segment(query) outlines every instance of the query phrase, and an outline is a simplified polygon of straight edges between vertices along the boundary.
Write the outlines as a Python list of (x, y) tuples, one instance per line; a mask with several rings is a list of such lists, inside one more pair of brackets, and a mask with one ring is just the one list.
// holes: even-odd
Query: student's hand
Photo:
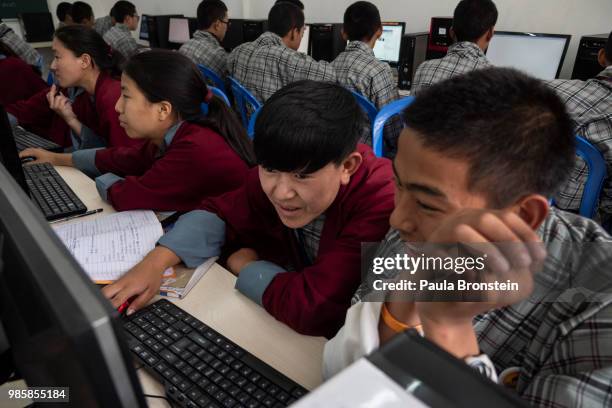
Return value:
[(57, 114), (66, 122), (70, 124), (71, 121), (77, 120), (76, 116), (73, 111), (71, 101), (65, 96), (57, 89), (56, 85), (52, 85), (51, 89), (47, 94), (47, 98), (50, 108)]
[(170, 250), (162, 246), (158, 246), (152, 251), (138, 264), (129, 271), (121, 278), (112, 284), (105, 287), (102, 290), (103, 295), (110, 300), (114, 308), (117, 308), (129, 299), (136, 296), (130, 305), (127, 311), (128, 316), (144, 306), (159, 292), (163, 273), (168, 268), (179, 263), (180, 259)]
[(227, 265), (229, 269), (234, 275), (238, 276), (241, 270), (246, 266), (252, 262), (259, 260), (258, 255), (253, 249), (247, 248), (243, 248), (233, 253), (227, 260)]
[(24, 150), (18, 154), (21, 159), (28, 157), (32, 157), (36, 159), (26, 163), (28, 164), (49, 163), (55, 165), (59, 165), (56, 162), (56, 157), (58, 154), (42, 149), (38, 148), (28, 148)]
[(472, 327), (472, 320), (477, 315), (522, 301), (530, 295), (533, 289), (533, 274), (542, 264), (546, 257), (546, 252), (536, 232), (516, 214), (506, 211), (478, 210), (465, 210), (453, 216), (441, 225), (429, 238), (429, 243), (460, 243), (469, 249), (471, 243), (475, 252), (486, 255), (486, 273), (477, 275), (467, 272), (460, 278), (485, 283), (496, 281), (504, 282), (508, 279), (519, 284), (519, 291), (484, 291), (479, 293), (479, 302), (416, 302), (416, 308), (426, 336), (459, 357), (473, 353), (475, 337)]

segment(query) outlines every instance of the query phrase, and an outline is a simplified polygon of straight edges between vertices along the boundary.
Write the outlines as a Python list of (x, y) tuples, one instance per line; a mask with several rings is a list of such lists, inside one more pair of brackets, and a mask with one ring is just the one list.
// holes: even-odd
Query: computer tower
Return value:
[(417, 33), (410, 33), (406, 34), (402, 37), (402, 41), (400, 53), (400, 59), (398, 67), (398, 89), (407, 90), (411, 88), (413, 78), (417, 68), (425, 60), (427, 51), (429, 32), (419, 32)]
[(34, 12), (30, 13), (22, 13), (19, 15), (25, 40), (30, 43), (52, 41), (54, 32), (55, 30), (52, 17), (49, 12)]
[(267, 20), (244, 20), (242, 25), (243, 25), (242, 29), (243, 33), (243, 42), (250, 42), (254, 41), (258, 38), (265, 32), (267, 31), (268, 27)]
[(246, 20), (240, 19), (230, 19), (229, 25), (225, 37), (221, 44), (227, 52), (230, 52), (239, 45), (243, 43), (243, 22)]
[(346, 42), (343, 38), (341, 33), (342, 27), (342, 23), (327, 23), (323, 24), (310, 24), (310, 55), (317, 61), (322, 61), (332, 62), (339, 54), (345, 50), (346, 46)]
[(574, 79), (586, 80), (594, 77), (603, 70), (597, 59), (599, 50), (605, 46), (609, 34), (600, 34), (596, 35), (590, 35), (581, 37), (571, 78)]
[(453, 21), (453, 17), (432, 17), (431, 21), (426, 58), (427, 60), (441, 58), (445, 56), (448, 50), (448, 47), (454, 42), (450, 35), (450, 31)]
[(169, 19), (172, 17), (185, 17), (181, 14), (174, 15), (159, 15), (155, 16), (147, 15), (148, 33), (150, 48), (171, 48), (168, 40), (169, 28)]

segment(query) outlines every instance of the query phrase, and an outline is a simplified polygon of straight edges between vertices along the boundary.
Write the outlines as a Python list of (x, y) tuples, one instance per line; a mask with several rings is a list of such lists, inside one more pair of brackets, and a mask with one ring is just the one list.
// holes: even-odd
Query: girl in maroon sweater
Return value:
[(21, 153), (21, 157), (34, 156), (37, 162), (49, 162), (55, 165), (74, 166), (94, 177), (101, 196), (113, 205), (116, 210), (149, 209), (167, 211), (191, 211), (205, 198), (220, 195), (240, 186), (254, 160), (251, 143), (236, 116), (224, 102), (213, 96), (195, 65), (186, 57), (176, 52), (156, 50), (138, 54), (131, 58), (124, 71), (121, 81), (122, 94), (115, 106), (121, 125), (132, 139), (146, 141), (140, 148), (115, 148), (82, 150), (71, 154), (57, 154), (38, 149), (27, 149)]
[(82, 26), (67, 26), (56, 30), (52, 45), (55, 56), (50, 68), (55, 74), (56, 83), (50, 89), (44, 89), (28, 99), (5, 107), (12, 122), (17, 123), (39, 135), (47, 138), (64, 147), (76, 150), (97, 147), (133, 146), (140, 145), (139, 141), (129, 138), (119, 124), (118, 116), (114, 109), (115, 103), (120, 94), (120, 82), (116, 78), (121, 73), (116, 69), (119, 57), (115, 55), (97, 32)]
[(3, 78), (0, 82), (0, 104), (7, 105), (28, 98), (42, 90), (47, 88), (46, 84), (42, 79), (39, 72), (36, 72), (36, 68), (32, 67), (22, 60), (4, 43), (0, 42), (0, 78)]

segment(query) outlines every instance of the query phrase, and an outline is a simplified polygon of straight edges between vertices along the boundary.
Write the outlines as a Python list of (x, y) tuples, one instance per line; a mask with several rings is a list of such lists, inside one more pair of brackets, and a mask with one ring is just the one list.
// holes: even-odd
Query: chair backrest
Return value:
[[(213, 95), (217, 96), (218, 97), (224, 101), (231, 110), (231, 105), (228, 98), (225, 94), (224, 92), (217, 88), (212, 86), (208, 86), (208, 88), (212, 91)], [(204, 115), (208, 115), (208, 105), (202, 102), (201, 106), (201, 110)]]
[(373, 125), (375, 120), (378, 113), (378, 110), (374, 104), (368, 99), (359, 93), (355, 91), (351, 90), (351, 92), (354, 96), (359, 104), (366, 113), (370, 122), (371, 128)]
[(216, 87), (225, 93), (227, 92), (226, 90), (225, 81), (213, 71), (207, 67), (198, 63), (197, 65), (204, 78), (210, 80), (214, 85)]
[(52, 86), (54, 84), (55, 80), (55, 79), (54, 75), (52, 71), (49, 71), (46, 82), (47, 82), (47, 85)]
[(249, 112), (254, 112), (261, 108), (261, 103), (243, 86), (234, 78), (228, 77), (232, 93), (244, 126), (247, 130), (249, 126)]
[(588, 168), (588, 176), (585, 184), (580, 206), (579, 210), (579, 214), (588, 218), (594, 218), (599, 200), (600, 195), (604, 181), (607, 176), (606, 163), (600, 151), (588, 141), (580, 136), (576, 136), (576, 154), (580, 156), (585, 162)]
[(374, 122), (373, 127), (372, 147), (376, 156), (383, 157), (383, 130), (386, 123), (393, 117), (402, 113), (404, 109), (410, 105), (414, 100), (414, 96), (408, 96), (391, 103), (383, 107), (378, 113)]
[(258, 115), (261, 110), (261, 107), (254, 112), (252, 113), (250, 119), (249, 117), (249, 122), (247, 130), (248, 137), (252, 140), (253, 140), (255, 131), (255, 126), (256, 120)]

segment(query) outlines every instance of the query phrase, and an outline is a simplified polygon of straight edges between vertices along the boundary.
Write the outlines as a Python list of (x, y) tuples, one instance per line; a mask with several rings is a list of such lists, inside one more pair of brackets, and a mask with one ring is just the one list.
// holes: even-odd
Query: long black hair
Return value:
[(109, 73), (114, 77), (120, 77), (121, 73), (121, 66), (124, 61), (120, 53), (112, 50), (110, 46), (106, 43), (100, 34), (93, 29), (80, 25), (70, 25), (57, 29), (54, 35), (66, 48), (73, 52), (75, 56), (79, 57), (84, 54), (88, 54), (91, 57), (93, 65), (98, 67), (102, 71)]
[(245, 163), (252, 167), (255, 163), (253, 148), (244, 128), (235, 113), (222, 100), (214, 95), (208, 104), (208, 115), (202, 114), (201, 105), (209, 93), (209, 89), (199, 70), (189, 58), (175, 51), (161, 50), (156, 49), (132, 56), (124, 68), (124, 73), (132, 79), (150, 102), (155, 103), (163, 101), (169, 101), (181, 119), (207, 127), (220, 134)]

